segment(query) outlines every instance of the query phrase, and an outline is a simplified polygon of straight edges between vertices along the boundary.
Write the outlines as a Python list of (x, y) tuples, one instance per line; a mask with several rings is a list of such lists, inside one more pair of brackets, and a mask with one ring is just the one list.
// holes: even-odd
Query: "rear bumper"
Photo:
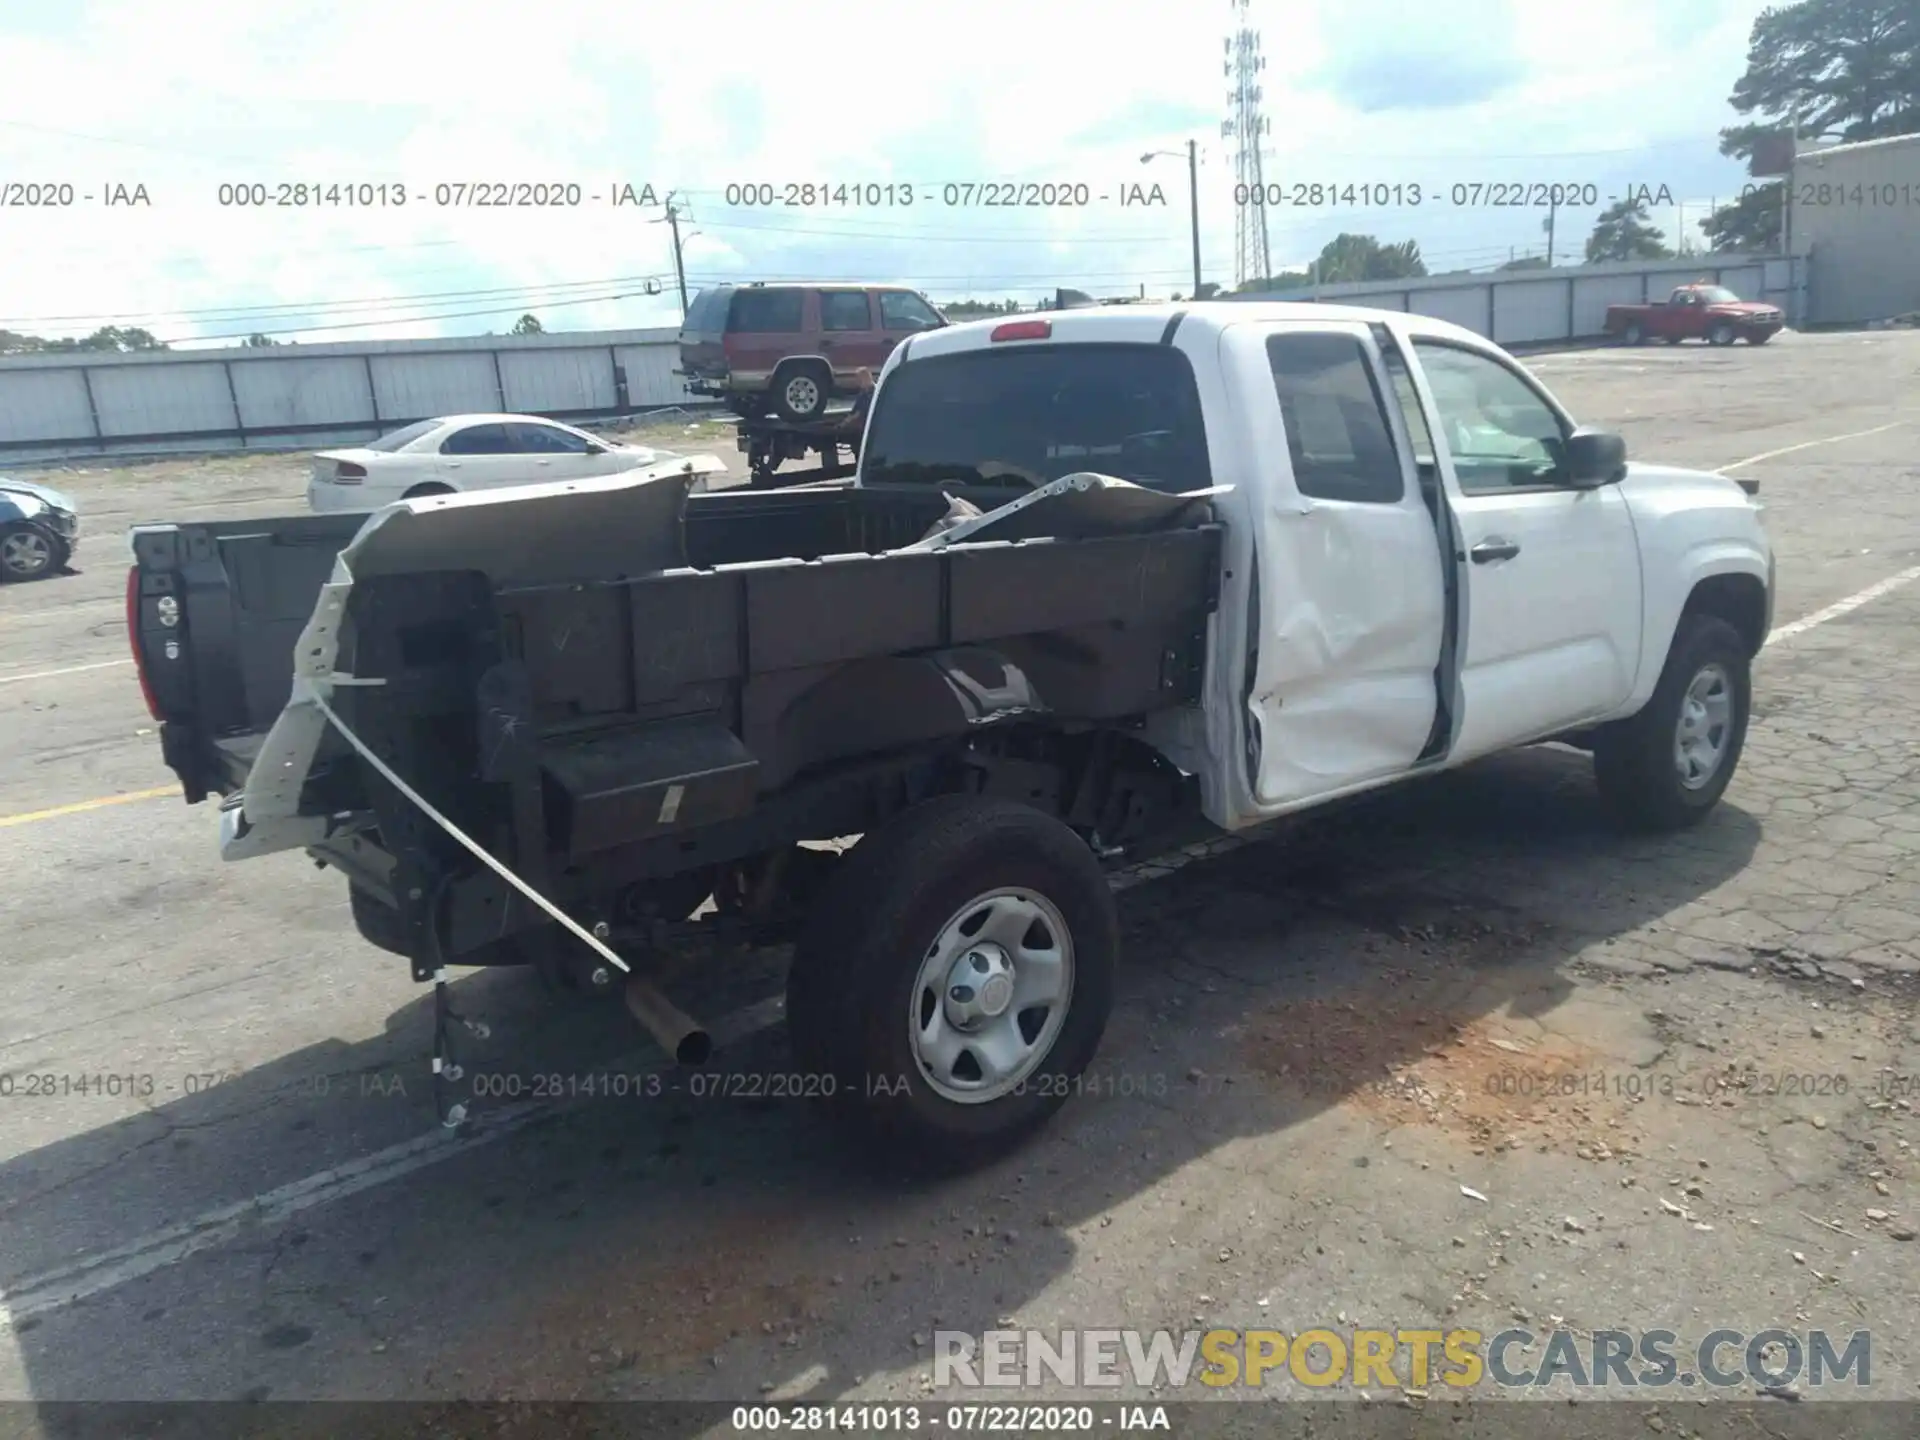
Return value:
[(371, 511), (380, 507), (380, 501), (364, 493), (363, 486), (345, 486), (314, 479), (309, 482), (307, 490), (307, 503), (310, 511), (317, 514), (327, 514)]
[(771, 371), (733, 371), (723, 375), (707, 374), (678, 370), (673, 373), (682, 377), (686, 387), (692, 393), (718, 397), (764, 390), (770, 382)]

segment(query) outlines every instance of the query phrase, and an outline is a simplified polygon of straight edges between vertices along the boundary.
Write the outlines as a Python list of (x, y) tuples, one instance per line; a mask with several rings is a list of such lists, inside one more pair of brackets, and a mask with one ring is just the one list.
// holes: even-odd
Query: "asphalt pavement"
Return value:
[[(570, 1398), (925, 1399), (934, 1331), (1073, 1326), (1473, 1327), (1872, 1330), (1874, 1395), (1920, 1398), (1920, 1166), (1913, 1154), (1920, 1047), (1920, 333), (1784, 336), (1765, 348), (1592, 350), (1528, 362), (1580, 418), (1622, 430), (1633, 455), (1758, 478), (1780, 561), (1775, 639), (1759, 662), (1755, 720), (1740, 774), (1710, 822), (1675, 839), (1623, 840), (1601, 822), (1585, 757), (1546, 748), (1498, 758), (1140, 876), (1120, 896), (1127, 955), (1113, 1022), (1091, 1082), (1033, 1146), (987, 1172), (931, 1187), (890, 1187), (851, 1173), (792, 1102), (719, 1098), (667, 1073), (617, 1005), (548, 994), (526, 973), (472, 974), (454, 987), (462, 1011), (490, 1028), (465, 1059), (494, 1095), (465, 1142), (436, 1130), (426, 1070), (431, 994), (353, 932), (340, 879), (294, 854), (223, 865), (212, 806), (181, 803), (126, 659), (123, 528), (136, 520), (287, 513), (301, 507), (300, 461), (252, 456), (35, 472), (81, 499), (87, 535), (72, 574), (0, 593), (0, 1288), (0, 1397), (20, 1399)], [(726, 1064), (743, 1073), (781, 1070), (777, 956), (681, 992), (727, 1028)]]

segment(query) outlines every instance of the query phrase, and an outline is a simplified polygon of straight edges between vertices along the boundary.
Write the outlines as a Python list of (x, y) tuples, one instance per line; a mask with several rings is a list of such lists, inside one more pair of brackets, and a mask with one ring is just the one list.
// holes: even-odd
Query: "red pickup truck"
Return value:
[(1667, 301), (1644, 304), (1610, 304), (1605, 314), (1605, 332), (1628, 345), (1638, 345), (1657, 337), (1672, 345), (1690, 338), (1702, 338), (1717, 346), (1731, 345), (1740, 338), (1756, 345), (1765, 343), (1784, 326), (1784, 313), (1777, 307), (1757, 302), (1744, 301), (1723, 286), (1693, 283), (1675, 288)]

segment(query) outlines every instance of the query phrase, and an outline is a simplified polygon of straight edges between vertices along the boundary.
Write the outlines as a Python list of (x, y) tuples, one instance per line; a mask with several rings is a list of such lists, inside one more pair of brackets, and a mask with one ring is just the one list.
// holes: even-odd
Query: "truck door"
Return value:
[(1447, 600), (1435, 521), (1425, 502), (1379, 349), (1364, 322), (1236, 324), (1222, 335), (1231, 373), (1270, 375), (1271, 391), (1249, 384), (1245, 394), (1255, 464), (1272, 468), (1257, 489), (1270, 498), (1253, 518), (1257, 558), (1247, 691), (1253, 798), (1267, 812), (1393, 777), (1415, 766), (1429, 746), (1439, 712), (1438, 669), (1447, 632)]
[(1460, 760), (1577, 727), (1624, 704), (1636, 680), (1642, 621), (1642, 581), (1637, 537), (1625, 499), (1615, 485), (1586, 488), (1569, 485), (1563, 475), (1564, 444), (1574, 422), (1508, 358), (1459, 342), (1414, 336), (1410, 347), (1433, 425), (1464, 562), (1460, 712), (1451, 756)]

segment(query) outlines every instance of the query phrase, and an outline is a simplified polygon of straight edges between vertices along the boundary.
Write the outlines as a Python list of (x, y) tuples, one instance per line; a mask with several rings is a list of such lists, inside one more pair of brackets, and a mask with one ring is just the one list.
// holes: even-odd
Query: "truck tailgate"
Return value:
[(135, 562), (128, 581), (128, 626), (150, 708), (160, 724), (163, 755), (191, 803), (239, 789), (263, 734), (286, 703), (291, 685), (291, 651), (339, 554), (367, 517), (343, 514), (137, 526), (130, 535)]

